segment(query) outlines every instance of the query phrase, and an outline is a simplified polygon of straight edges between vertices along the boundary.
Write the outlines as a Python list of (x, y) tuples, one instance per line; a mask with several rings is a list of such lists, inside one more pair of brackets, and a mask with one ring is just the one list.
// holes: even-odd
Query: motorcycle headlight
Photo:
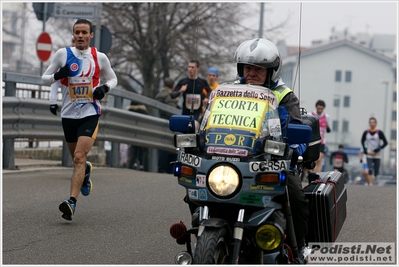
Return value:
[(240, 182), (239, 175), (235, 169), (229, 166), (225, 165), (220, 165), (213, 169), (212, 170), (209, 175), (208, 180), (209, 187), (212, 192), (218, 196), (222, 197), (226, 197), (232, 195), (238, 189)]
[(279, 142), (271, 140), (266, 140), (264, 148), (264, 152), (270, 154), (281, 156), (284, 156), (285, 151), (286, 143)]
[(258, 229), (255, 236), (256, 244), (263, 250), (268, 251), (272, 251), (278, 249), (283, 244), (284, 240), (283, 236), (283, 232), (280, 226), (276, 224), (272, 223), (267, 223), (258, 228)]
[(195, 134), (176, 134), (174, 137), (174, 144), (176, 148), (192, 148), (197, 147), (197, 135)]

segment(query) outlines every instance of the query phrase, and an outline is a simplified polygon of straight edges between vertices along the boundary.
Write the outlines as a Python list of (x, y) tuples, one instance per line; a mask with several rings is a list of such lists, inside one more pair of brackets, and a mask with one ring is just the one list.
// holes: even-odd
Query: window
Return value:
[(338, 132), (338, 121), (336, 120), (334, 120), (332, 124), (332, 131), (337, 132)]
[(342, 130), (344, 132), (349, 132), (349, 121), (345, 120), (343, 121)]
[(335, 98), (333, 104), (334, 107), (339, 107), (340, 105), (340, 99), (339, 98)]
[(397, 111), (392, 111), (392, 121), (396, 121), (397, 119)]
[(345, 82), (351, 82), (351, 71), (346, 71), (345, 74)]
[(350, 105), (350, 96), (344, 96), (343, 106), (345, 107), (349, 107)]
[(340, 70), (336, 70), (335, 75), (335, 81), (340, 82), (341, 80), (341, 75), (342, 75)]
[[(396, 140), (397, 130), (391, 130), (391, 135), (390, 139), (392, 140)], [(387, 137), (386, 137), (387, 139), (389, 138)]]
[(11, 25), (12, 29), (11, 30), (12, 32), (16, 32), (18, 31), (17, 27), (18, 23), (17, 24), (18, 20), (18, 13), (16, 12), (12, 12), (11, 15)]

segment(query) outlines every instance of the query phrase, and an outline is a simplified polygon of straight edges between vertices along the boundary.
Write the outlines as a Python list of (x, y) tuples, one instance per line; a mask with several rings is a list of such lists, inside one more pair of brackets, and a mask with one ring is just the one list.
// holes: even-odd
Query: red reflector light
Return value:
[(187, 231), (187, 229), (183, 222), (181, 221), (178, 223), (173, 224), (170, 228), (170, 234), (173, 238), (177, 239), (180, 239), (184, 237)]
[(275, 184), (279, 183), (279, 174), (277, 173), (268, 173), (264, 174), (261, 174), (259, 178), (259, 182), (264, 183), (268, 183)]

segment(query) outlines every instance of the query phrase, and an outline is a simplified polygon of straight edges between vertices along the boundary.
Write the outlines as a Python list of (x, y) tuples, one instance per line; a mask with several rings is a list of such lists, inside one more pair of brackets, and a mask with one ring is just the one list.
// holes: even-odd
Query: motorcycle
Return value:
[[(211, 93), (208, 105), (198, 130), (192, 116), (174, 115), (170, 118), (169, 128), (175, 133), (174, 142), (178, 153), (174, 168), (174, 174), (177, 178), (178, 184), (186, 188), (185, 200), (189, 205), (192, 216), (190, 229), (181, 221), (170, 226), (170, 234), (181, 245), (185, 245), (185, 250), (178, 253), (175, 258), (176, 264), (277, 264), (306, 263), (312, 249), (301, 250), (297, 246), (287, 190), (287, 176), (290, 168), (292, 155), (295, 151), (290, 144), (311, 143), (315, 128), (305, 124), (294, 124), (280, 125), (280, 121), (277, 98), (270, 89), (254, 85), (222, 84)], [(300, 159), (296, 164), (299, 171), (311, 162)]]

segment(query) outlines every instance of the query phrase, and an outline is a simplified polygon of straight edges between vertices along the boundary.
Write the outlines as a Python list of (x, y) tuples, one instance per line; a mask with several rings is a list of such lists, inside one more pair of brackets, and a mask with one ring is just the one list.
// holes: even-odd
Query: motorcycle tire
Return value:
[(225, 238), (226, 234), (226, 230), (223, 228), (206, 228), (198, 239), (197, 242), (194, 254), (193, 264), (229, 264), (228, 242)]

